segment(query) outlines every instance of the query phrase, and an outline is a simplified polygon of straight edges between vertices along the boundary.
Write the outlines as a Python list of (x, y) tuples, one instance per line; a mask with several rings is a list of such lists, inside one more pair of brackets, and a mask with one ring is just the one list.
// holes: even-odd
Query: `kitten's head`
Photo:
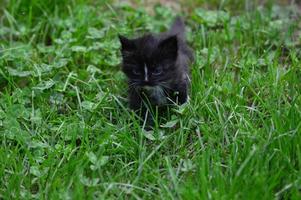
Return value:
[(162, 38), (151, 35), (146, 35), (139, 38), (133, 39), (129, 39), (120, 35), (119, 37), (121, 44), (121, 50), (123, 61), (123, 71), (127, 76), (132, 87), (136, 87), (163, 86), (167, 84), (171, 80), (175, 70), (177, 57), (178, 57), (178, 43), (177, 36), (173, 35), (166, 38)]

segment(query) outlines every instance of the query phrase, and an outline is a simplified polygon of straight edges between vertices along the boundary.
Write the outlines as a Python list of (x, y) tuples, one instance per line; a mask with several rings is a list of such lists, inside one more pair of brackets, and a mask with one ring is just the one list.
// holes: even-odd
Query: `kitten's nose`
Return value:
[(145, 77), (144, 81), (147, 82), (149, 81), (148, 76), (149, 75), (145, 75)]

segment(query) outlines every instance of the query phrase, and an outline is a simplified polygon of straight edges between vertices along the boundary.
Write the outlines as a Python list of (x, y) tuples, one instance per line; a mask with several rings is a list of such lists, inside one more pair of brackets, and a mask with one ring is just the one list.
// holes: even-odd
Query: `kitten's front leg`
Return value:
[(178, 97), (177, 95), (178, 104), (180, 104), (180, 105), (185, 103), (187, 100), (188, 96), (188, 92), (187, 89), (188, 91), (187, 83), (183, 83), (179, 85), (178, 90)]
[(147, 107), (144, 105), (143, 100), (140, 93), (135, 89), (130, 89), (129, 92), (129, 105), (130, 109), (134, 111), (138, 115), (142, 118), (144, 119), (147, 111)]
[(129, 105), (130, 109), (131, 109), (136, 112), (140, 110), (142, 106), (142, 100), (139, 94), (136, 90), (137, 89), (131, 88), (133, 89), (129, 89), (129, 93), (128, 95), (129, 101)]
[(146, 106), (144, 105), (143, 101), (139, 92), (134, 89), (130, 89), (132, 90), (129, 90), (129, 107), (140, 117), (142, 121), (140, 122), (142, 123), (146, 122), (146, 129), (150, 129), (154, 124), (154, 120), (150, 112)]

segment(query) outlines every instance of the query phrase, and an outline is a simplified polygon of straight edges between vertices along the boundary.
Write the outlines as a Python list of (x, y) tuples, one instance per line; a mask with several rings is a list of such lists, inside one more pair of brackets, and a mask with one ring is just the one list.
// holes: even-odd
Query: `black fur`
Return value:
[(158, 106), (164, 106), (174, 102), (180, 104), (187, 102), (188, 92), (188, 88), (190, 83), (189, 76), (189, 65), (193, 60), (193, 53), (186, 43), (185, 38), (185, 29), (184, 24), (181, 18), (176, 18), (176, 19), (171, 28), (166, 32), (159, 34), (148, 34), (135, 39), (129, 39), (123, 36), (119, 36), (121, 44), (122, 62), (122, 69), (128, 78), (129, 90), (129, 102), (130, 108), (134, 110), (145, 109), (143, 102), (148, 101), (151, 105)]

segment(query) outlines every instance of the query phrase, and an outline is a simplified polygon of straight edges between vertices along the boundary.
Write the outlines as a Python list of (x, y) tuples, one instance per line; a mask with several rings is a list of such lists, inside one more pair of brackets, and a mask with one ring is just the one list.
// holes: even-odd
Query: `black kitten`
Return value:
[(145, 109), (144, 102), (148, 102), (153, 106), (165, 106), (171, 103), (175, 103), (182, 104), (186, 102), (188, 97), (189, 77), (189, 63), (193, 61), (193, 53), (186, 43), (185, 38), (185, 27), (181, 18), (177, 18), (169, 31), (162, 33), (158, 35), (150, 34), (134, 39), (127, 39), (126, 37), (120, 36), (119, 37), (121, 44), (121, 50), (123, 61), (122, 69), (128, 78), (129, 90), (129, 100), (130, 108), (134, 110)]

